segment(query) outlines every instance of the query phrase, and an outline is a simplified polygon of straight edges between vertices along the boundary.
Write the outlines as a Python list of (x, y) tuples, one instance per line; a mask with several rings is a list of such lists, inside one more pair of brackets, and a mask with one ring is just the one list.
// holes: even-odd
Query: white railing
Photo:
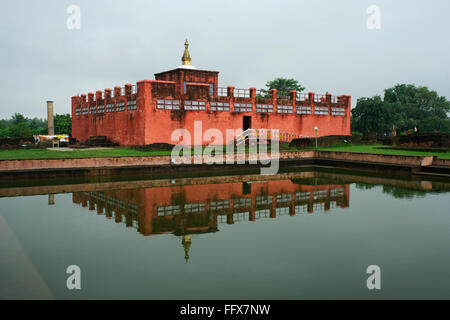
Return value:
[(292, 133), (284, 132), (280, 132), (268, 129), (248, 129), (235, 136), (237, 146), (243, 144), (248, 138), (252, 138), (265, 137), (266, 139), (270, 139), (285, 142), (290, 142), (294, 139), (299, 138), (310, 138), (307, 136)]

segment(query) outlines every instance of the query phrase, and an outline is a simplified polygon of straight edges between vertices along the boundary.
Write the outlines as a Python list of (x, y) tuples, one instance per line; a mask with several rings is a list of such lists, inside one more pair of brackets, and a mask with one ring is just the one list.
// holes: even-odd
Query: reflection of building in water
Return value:
[(105, 214), (108, 219), (114, 218), (117, 223), (123, 222), (129, 227), (135, 227), (140, 233), (147, 235), (168, 233), (183, 236), (182, 244), (185, 250), (185, 260), (189, 259), (189, 250), (191, 243), (191, 238), (185, 235), (200, 233), (217, 232), (219, 224), (233, 224), (240, 221), (253, 221), (263, 218), (275, 218), (282, 215), (311, 214), (316, 211), (329, 212), (330, 208), (339, 207), (344, 208), (349, 206), (349, 185), (307, 185), (294, 183), (290, 180), (272, 180), (260, 182), (236, 182), (217, 184), (191, 185), (107, 191), (103, 192), (81, 192), (73, 193), (73, 202), (97, 211), (98, 214)]
[(261, 182), (237, 182), (221, 184), (191, 185), (125, 190), (116, 190), (101, 192), (78, 192), (73, 194), (73, 202), (97, 211), (98, 214), (105, 214), (107, 218), (114, 218), (116, 222), (124, 222), (128, 227), (135, 226), (140, 233), (146, 235), (168, 233), (180, 235), (210, 232), (218, 232), (218, 224), (225, 223), (230, 224), (245, 220), (254, 221), (258, 219), (267, 217), (274, 218), (281, 215), (293, 215), (318, 211), (327, 211), (334, 207), (349, 207), (349, 185), (301, 185), (288, 180), (272, 180)]

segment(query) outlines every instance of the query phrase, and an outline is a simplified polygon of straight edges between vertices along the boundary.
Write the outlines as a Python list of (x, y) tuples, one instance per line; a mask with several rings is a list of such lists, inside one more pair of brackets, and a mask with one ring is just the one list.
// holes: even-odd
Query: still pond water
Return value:
[[(0, 298), (115, 299), (362, 299), (450, 298), (450, 181), (431, 181), (427, 179), (369, 177), (350, 173), (341, 174), (321, 171), (286, 172), (275, 176), (252, 175), (104, 182), (0, 188)], [(81, 268), (81, 290), (68, 290), (66, 268), (75, 264)], [(381, 290), (368, 290), (366, 283), (370, 264), (381, 268)]]

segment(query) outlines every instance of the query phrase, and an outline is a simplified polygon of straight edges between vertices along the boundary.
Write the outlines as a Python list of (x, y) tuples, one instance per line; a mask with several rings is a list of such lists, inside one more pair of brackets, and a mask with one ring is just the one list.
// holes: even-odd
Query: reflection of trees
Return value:
[(417, 197), (425, 197), (425, 196), (427, 192), (426, 191), (416, 190), (407, 189), (396, 187), (385, 185), (383, 185), (383, 193), (389, 194), (393, 196), (395, 198), (407, 199), (411, 199)]
[(395, 186), (360, 183), (355, 183), (355, 185), (356, 189), (363, 190), (369, 190), (374, 188), (378, 186), (382, 186), (382, 192), (386, 194), (388, 194), (394, 197), (394, 198), (405, 199), (410, 199), (418, 197), (425, 197), (426, 193), (430, 193), (429, 191), (413, 189), (408, 189)]
[(374, 188), (378, 186), (374, 184), (359, 183), (355, 183), (355, 185), (356, 189), (363, 190), (369, 190)]

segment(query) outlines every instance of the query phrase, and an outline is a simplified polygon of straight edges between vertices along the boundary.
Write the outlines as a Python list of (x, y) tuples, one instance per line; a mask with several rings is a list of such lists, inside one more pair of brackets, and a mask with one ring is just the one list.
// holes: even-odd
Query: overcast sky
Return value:
[[(384, 89), (399, 83), (411, 83), (430, 87), (446, 97), (450, 98), (450, 40), (450, 0), (431, 0), (425, 1), (403, 0), (388, 1), (376, 0), (247, 1), (185, 0), (181, 1), (107, 0), (28, 0), (0, 0), (0, 65), (1, 75), (0, 92), (3, 102), (0, 111), (0, 118), (8, 118), (15, 112), (22, 112), (28, 117), (46, 117), (46, 100), (55, 100), (55, 113), (70, 113), (70, 96), (154, 78), (154, 74), (180, 66), (184, 40), (188, 37), (193, 65), (198, 68), (219, 71), (219, 86), (233, 85), (237, 88), (263, 87), (267, 81), (277, 77), (295, 78), (309, 90), (319, 93), (350, 94), (354, 102), (359, 97), (382, 94)], [(78, 5), (81, 11), (81, 29), (68, 30), (66, 23), (69, 15), (66, 11), (70, 4)], [(381, 29), (368, 29), (366, 22), (370, 15), (365, 11), (372, 3), (381, 9)]]

